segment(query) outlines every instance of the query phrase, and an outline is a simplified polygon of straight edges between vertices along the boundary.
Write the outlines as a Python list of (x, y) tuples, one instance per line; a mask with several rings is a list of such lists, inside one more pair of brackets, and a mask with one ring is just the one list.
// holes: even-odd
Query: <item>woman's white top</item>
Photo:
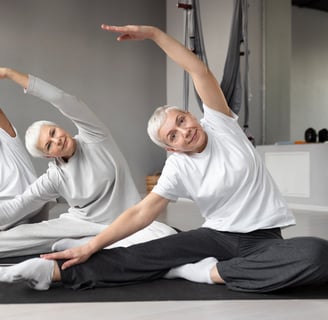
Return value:
[(60, 159), (50, 162), (47, 171), (42, 175), (22, 194), (9, 201), (0, 203), (0, 225), (13, 222), (17, 219), (28, 215), (42, 204), (61, 196), (66, 200), (70, 207), (64, 215), (73, 219), (79, 219), (102, 224), (109, 224), (126, 209), (140, 200), (140, 196), (132, 179), (128, 165), (107, 128), (88, 107), (84, 102), (46, 82), (30, 75), (28, 87), (26, 92), (50, 103), (75, 123), (79, 133), (74, 137), (77, 142), (77, 148), (74, 154), (67, 163)]
[(208, 136), (208, 143), (203, 152), (190, 155), (182, 153), (174, 153), (168, 157), (160, 178), (153, 191), (161, 196), (175, 202), (179, 197), (193, 199), (199, 208), (202, 215), (205, 219), (203, 226), (221, 231), (240, 232), (249, 232), (254, 230), (288, 226), (295, 223), (294, 217), (256, 150), (250, 142), (239, 125), (237, 116), (230, 117), (204, 106), (204, 116), (201, 123)]
[(11, 137), (7, 132), (0, 128), (0, 202), (13, 198), (18, 194), (22, 193), (30, 184), (36, 180), (36, 174), (30, 158), (17, 133), (16, 129), (14, 128), (16, 135), (15, 137)]

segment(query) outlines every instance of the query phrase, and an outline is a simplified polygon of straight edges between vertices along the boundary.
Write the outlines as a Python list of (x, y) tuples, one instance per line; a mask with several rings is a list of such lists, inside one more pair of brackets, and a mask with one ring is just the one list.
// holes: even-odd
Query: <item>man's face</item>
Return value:
[(206, 146), (207, 142), (207, 136), (205, 132), (201, 126), (196, 118), (190, 113), (177, 110), (170, 110), (167, 114), (166, 120), (160, 129), (158, 133), (160, 140), (164, 142), (167, 146), (167, 150), (172, 152), (197, 153), (203, 151)]

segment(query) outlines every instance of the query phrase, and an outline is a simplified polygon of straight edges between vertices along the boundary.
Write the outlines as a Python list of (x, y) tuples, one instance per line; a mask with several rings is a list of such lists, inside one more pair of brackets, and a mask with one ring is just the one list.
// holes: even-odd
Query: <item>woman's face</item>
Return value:
[(41, 128), (37, 148), (44, 153), (47, 157), (54, 158), (59, 157), (68, 160), (74, 153), (76, 149), (76, 142), (68, 132), (61, 128), (53, 125), (43, 125)]
[(207, 136), (205, 132), (196, 118), (190, 113), (177, 110), (171, 110), (167, 112), (167, 117), (164, 123), (160, 129), (158, 133), (160, 140), (164, 142), (167, 146), (166, 150), (174, 152), (195, 153), (202, 152), (206, 146), (207, 142)]

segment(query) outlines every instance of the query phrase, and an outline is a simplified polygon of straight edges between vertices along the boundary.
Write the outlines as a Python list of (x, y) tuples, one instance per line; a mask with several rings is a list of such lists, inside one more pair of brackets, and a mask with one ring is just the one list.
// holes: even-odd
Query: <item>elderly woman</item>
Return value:
[[(69, 209), (58, 218), (34, 224), (25, 224), (0, 232), (0, 257), (4, 257), (49, 252), (56, 241), (65, 238), (77, 238), (96, 235), (114, 220), (123, 211), (140, 200), (138, 192), (132, 179), (127, 162), (114, 141), (108, 129), (81, 100), (34, 76), (25, 74), (9, 68), (0, 68), (0, 78), (11, 80), (24, 88), (26, 93), (37, 97), (51, 104), (67, 117), (73, 121), (78, 130), (78, 134), (73, 137), (69, 133), (52, 122), (44, 121), (39, 121), (33, 124), (26, 132), (26, 147), (33, 156), (48, 158), (52, 159), (46, 172), (42, 175), (21, 194), (10, 200), (0, 202), (0, 226), (14, 225), (25, 219), (49, 201), (61, 197), (67, 201)], [(129, 244), (159, 237), (177, 232), (173, 229), (159, 222), (155, 222), (139, 234), (130, 238)]]

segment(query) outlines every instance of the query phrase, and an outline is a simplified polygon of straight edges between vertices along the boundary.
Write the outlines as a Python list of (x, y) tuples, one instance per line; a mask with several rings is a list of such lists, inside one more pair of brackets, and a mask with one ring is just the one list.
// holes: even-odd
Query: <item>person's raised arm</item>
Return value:
[(13, 69), (7, 68), (0, 68), (0, 79), (7, 79), (11, 80), (21, 86), (26, 89), (28, 85), (28, 78), (29, 80), (28, 74), (21, 73)]
[(189, 73), (194, 83), (195, 88), (204, 104), (211, 108), (230, 116), (231, 112), (218, 82), (215, 77), (206, 65), (191, 51), (179, 42), (164, 32), (157, 28), (152, 26), (137, 26), (133, 25), (123, 26), (112, 26), (103, 24), (101, 29), (113, 32), (120, 33), (117, 39), (118, 41), (129, 40), (143, 40), (148, 39), (153, 41), (175, 62), (180, 65), (183, 69)]
[(105, 229), (86, 244), (82, 246), (65, 250), (60, 252), (52, 253), (41, 255), (42, 258), (58, 260), (63, 259), (68, 260), (62, 265), (62, 269), (64, 269), (83, 262), (87, 260), (91, 255), (100, 250), (142, 229), (154, 221), (170, 201), (154, 193), (150, 193), (142, 200), (139, 203), (123, 212), (118, 218)]
[[(15, 70), (7, 68), (4, 68), (0, 67), (0, 79), (7, 79), (11, 80), (15, 82), (24, 88), (27, 88), (28, 82), (28, 75), (26, 74), (20, 73)], [(15, 136), (15, 132), (10, 122), (2, 110), (0, 108), (0, 127), (7, 132), (10, 136), (14, 137)]]
[(16, 134), (11, 123), (1, 108), (0, 109), (0, 128), (1, 128), (6, 132), (12, 137), (15, 137), (16, 135)]

